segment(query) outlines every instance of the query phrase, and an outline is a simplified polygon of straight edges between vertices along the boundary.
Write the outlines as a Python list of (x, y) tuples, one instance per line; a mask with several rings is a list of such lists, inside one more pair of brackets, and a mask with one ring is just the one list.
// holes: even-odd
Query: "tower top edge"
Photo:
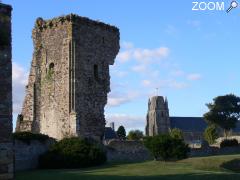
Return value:
[(11, 11), (12, 10), (12, 6), (7, 4), (5, 4), (1, 2), (0, 3), (0, 8), (4, 8), (10, 10)]
[(40, 17), (36, 19), (35, 25), (35, 29), (41, 29), (39, 30), (45, 29), (51, 27), (49, 28), (63, 24), (65, 22), (69, 22), (75, 24), (86, 24), (90, 26), (96, 26), (101, 27), (107, 30), (108, 31), (119, 32), (119, 29), (115, 26), (108, 24), (102, 22), (97, 20), (93, 20), (86, 17), (80, 16), (76, 14), (70, 14), (66, 15), (60, 16), (50, 19), (44, 19)]

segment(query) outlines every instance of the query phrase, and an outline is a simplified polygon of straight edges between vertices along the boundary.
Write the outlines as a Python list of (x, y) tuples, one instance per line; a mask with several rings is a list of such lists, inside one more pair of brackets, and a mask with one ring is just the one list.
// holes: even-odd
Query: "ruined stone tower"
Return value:
[(109, 65), (113, 65), (116, 56), (119, 50), (119, 30), (115, 27), (72, 14), (62, 17), (55, 18), (51, 20), (45, 20), (38, 18), (35, 24), (32, 35), (34, 43), (34, 51), (28, 83), (26, 90), (26, 95), (23, 106), (22, 113), (18, 118), (16, 131), (30, 131), (36, 133), (42, 133), (58, 139), (61, 139), (67, 136), (90, 137), (100, 140), (103, 136), (105, 124), (104, 109), (107, 102), (107, 95), (110, 90), (110, 86)]
[(12, 52), (11, 43), (12, 39), (11, 38), (11, 13), (12, 9), (11, 6), (0, 3), (0, 180), (13, 179), (13, 144), (11, 139), (12, 129), (12, 57), (11, 50)]
[(166, 98), (165, 99), (161, 96), (155, 96), (151, 98), (150, 97), (148, 104), (148, 110), (146, 120), (147, 120), (146, 131), (146, 135), (148, 136), (152, 136), (160, 134), (169, 132), (170, 126), (169, 115), (168, 102)]

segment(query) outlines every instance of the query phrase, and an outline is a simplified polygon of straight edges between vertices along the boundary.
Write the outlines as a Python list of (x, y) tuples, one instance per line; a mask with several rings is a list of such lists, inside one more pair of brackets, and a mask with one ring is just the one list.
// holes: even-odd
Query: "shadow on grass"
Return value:
[(198, 173), (200, 174), (195, 173), (191, 174), (178, 174), (168, 175), (148, 176), (124, 176), (115, 175), (117, 176), (109, 175), (92, 175), (85, 172), (79, 172), (77, 173), (73, 171), (73, 172), (64, 173), (60, 172), (56, 173), (50, 172), (39, 173), (38, 175), (29, 173), (27, 175), (19, 174), (20, 175), (16, 177), (16, 180), (75, 180), (79, 179), (84, 180), (132, 180), (142, 180), (146, 179), (153, 180), (157, 179), (166, 180), (218, 180), (233, 180), (240, 179), (240, 175), (236, 174), (225, 174), (221, 173), (215, 174), (208, 173), (210, 174), (206, 174)]
[(222, 168), (230, 170), (234, 172), (240, 173), (240, 159), (235, 159), (228, 161), (221, 164), (220, 167), (222, 167)]

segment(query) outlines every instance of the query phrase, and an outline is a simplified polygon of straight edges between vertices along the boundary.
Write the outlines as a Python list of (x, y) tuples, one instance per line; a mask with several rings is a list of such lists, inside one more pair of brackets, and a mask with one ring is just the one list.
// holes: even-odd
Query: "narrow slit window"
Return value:
[(98, 69), (98, 65), (94, 65), (94, 76), (95, 80), (98, 80), (99, 76), (98, 78), (98, 72), (99, 74)]

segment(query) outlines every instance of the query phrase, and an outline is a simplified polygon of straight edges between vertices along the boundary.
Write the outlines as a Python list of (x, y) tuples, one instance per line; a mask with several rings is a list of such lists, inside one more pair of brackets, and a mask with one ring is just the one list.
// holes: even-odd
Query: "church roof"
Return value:
[(188, 132), (203, 132), (207, 126), (207, 124), (202, 117), (170, 117), (170, 124), (171, 128), (177, 128), (183, 131)]
[[(170, 124), (171, 128), (177, 128), (183, 131), (188, 132), (204, 132), (205, 128), (207, 127), (207, 123), (205, 121), (202, 117), (170, 117)], [(233, 132), (240, 132), (240, 121), (236, 124), (236, 128), (233, 129)]]
[(116, 139), (117, 137), (117, 136), (114, 130), (110, 127), (105, 127), (104, 138), (105, 140), (112, 139)]

